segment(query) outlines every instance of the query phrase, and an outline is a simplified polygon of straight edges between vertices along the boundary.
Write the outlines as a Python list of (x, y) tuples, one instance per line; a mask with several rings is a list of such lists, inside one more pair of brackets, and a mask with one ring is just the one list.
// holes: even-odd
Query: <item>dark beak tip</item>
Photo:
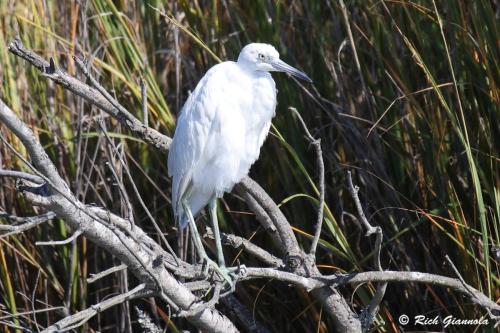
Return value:
[(313, 82), (313, 81), (309, 76), (305, 75), (302, 77), (299, 78), (307, 82), (308, 83), (312, 84)]
[(313, 83), (313, 81), (308, 75), (303, 72), (300, 72), (300, 75), (296, 75), (299, 79), (303, 79), (302, 80), (307, 82), (308, 83)]

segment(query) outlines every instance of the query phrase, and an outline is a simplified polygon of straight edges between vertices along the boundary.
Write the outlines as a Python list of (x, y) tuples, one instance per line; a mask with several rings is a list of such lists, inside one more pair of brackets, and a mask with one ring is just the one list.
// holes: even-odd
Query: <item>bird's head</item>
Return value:
[(287, 64), (279, 58), (279, 54), (272, 45), (261, 43), (252, 43), (245, 46), (241, 51), (238, 58), (238, 63), (253, 70), (270, 72), (274, 71), (281, 72), (285, 72), (308, 82), (313, 82), (306, 74)]

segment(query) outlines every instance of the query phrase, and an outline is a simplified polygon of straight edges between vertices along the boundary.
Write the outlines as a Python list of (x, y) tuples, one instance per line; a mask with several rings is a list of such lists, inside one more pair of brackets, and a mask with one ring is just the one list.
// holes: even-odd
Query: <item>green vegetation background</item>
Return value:
[[(96, 0), (82, 1), (28, 0), (0, 1), (0, 97), (33, 128), (63, 175), (81, 199), (126, 214), (126, 208), (104, 162), (117, 162), (96, 130), (96, 116), (105, 116), (107, 127), (126, 158), (142, 196), (170, 238), (175, 242), (165, 156), (131, 137), (126, 130), (94, 108), (42, 77), (38, 72), (10, 54), (5, 46), (18, 34), (26, 45), (81, 79), (71, 56), (91, 58), (100, 80), (133, 113), (142, 118), (139, 79), (147, 82), (149, 124), (172, 136), (180, 107), (207, 69), (218, 61), (235, 59), (241, 47), (252, 40), (274, 44), (284, 60), (308, 73), (315, 85), (307, 85), (276, 74), (279, 102), (272, 130), (250, 174), (280, 203), (304, 247), (310, 243), (318, 202), (317, 175), (315, 153), (304, 138), (302, 128), (287, 107), (297, 107), (315, 137), (321, 138), (325, 161), (327, 190), (324, 224), (318, 261), (325, 273), (374, 270), (371, 258), (374, 239), (364, 238), (345, 184), (346, 170), (353, 170), (369, 220), (384, 229), (383, 267), (394, 270), (414, 270), (455, 276), (443, 257), (449, 255), (467, 282), (497, 300), (500, 296), (498, 272), (500, 199), (499, 144), (500, 61), (499, 6), (497, 1), (439, 0), (394, 1), (350, 0), (298, 1), (239, 1), (227, 0), (157, 1)], [(35, 240), (63, 240), (72, 232), (58, 219), (21, 235), (0, 239), (0, 315), (33, 311), (31, 297), (36, 298), (35, 307), (62, 306), (75, 312), (135, 282), (119, 274), (92, 285), (85, 284), (87, 275), (109, 267), (117, 261), (82, 237), (73, 245), (54, 247), (34, 246)], [(275, 331), (331, 332), (332, 324), (306, 292), (279, 283), (255, 282), (241, 284), (236, 294), (256, 318)], [(464, 302), (460, 295), (436, 286), (390, 284), (377, 321), (378, 331), (397, 331), (399, 314), (453, 315), (462, 318), (478, 318), (486, 312)], [(220, 210), (222, 229), (248, 238), (273, 252), (272, 244), (242, 201), (233, 195), (226, 195)], [(16, 194), (14, 181), (0, 178), (0, 208), (7, 213), (26, 217), (39, 213)], [(83, 330), (122, 331), (121, 318), (128, 317), (121, 307), (94, 318)], [(34, 328), (59, 319), (62, 313), (53, 310), (36, 315), (19, 315), (13, 322)], [(357, 312), (369, 301), (374, 287), (369, 285), (343, 291)], [(0, 145), (0, 165), (7, 169), (27, 169), (4, 145)], [(182, 321), (169, 321), (166, 305), (158, 304), (160, 323), (175, 331), (187, 325)], [(137, 222), (153, 234), (154, 230), (130, 190)], [(257, 264), (243, 253), (226, 251), (229, 261), (238, 258), (247, 265)], [(23, 153), (23, 148), (0, 123), (0, 132)], [(145, 310), (151, 309), (146, 301), (132, 303)], [(163, 17), (152, 6), (166, 12), (170, 18)]]

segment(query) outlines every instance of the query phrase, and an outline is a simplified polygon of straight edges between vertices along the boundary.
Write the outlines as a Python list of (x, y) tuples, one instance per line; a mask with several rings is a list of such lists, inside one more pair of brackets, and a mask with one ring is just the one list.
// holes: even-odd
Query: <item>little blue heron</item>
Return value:
[[(172, 181), (172, 200), (173, 210), (180, 227), (190, 226), (193, 243), (199, 256), (203, 261), (206, 271), (210, 265), (227, 281), (231, 284), (230, 271), (225, 265), (217, 217), (217, 198), (221, 198), (225, 192), (229, 192), (248, 173), (251, 166), (258, 158), (260, 149), (267, 135), (275, 113), (277, 92), (274, 81), (269, 72), (275, 71), (288, 73), (306, 81), (312, 82), (308, 76), (279, 59), (279, 54), (273, 46), (260, 43), (250, 43), (241, 50), (237, 62), (227, 61), (213, 66), (204, 76), (190, 95), (182, 108), (168, 156), (168, 171)], [(195, 224), (194, 216), (208, 204), (212, 223), (218, 258), (218, 265), (207, 256)]]

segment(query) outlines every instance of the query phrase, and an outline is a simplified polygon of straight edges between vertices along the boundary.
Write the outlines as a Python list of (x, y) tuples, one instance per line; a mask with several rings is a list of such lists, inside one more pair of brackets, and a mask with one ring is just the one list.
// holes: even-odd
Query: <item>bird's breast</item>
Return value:
[(274, 82), (268, 73), (255, 77), (241, 76), (236, 80), (227, 80), (228, 84), (224, 86), (224, 94), (217, 107), (216, 116), (211, 125), (211, 131), (202, 156), (198, 164), (193, 177), (195, 185), (201, 186), (206, 193), (212, 191), (221, 196), (223, 192), (228, 191), (248, 173), (251, 166), (258, 158), (261, 147), (267, 135), (273, 117), (275, 113), (276, 101), (276, 91)]
[(266, 137), (270, 127), (271, 121), (275, 114), (276, 102), (276, 90), (274, 81), (269, 73), (263, 73), (258, 77), (253, 79), (251, 87), (249, 91), (252, 96), (248, 110), (244, 113), (245, 121), (245, 145), (243, 148), (244, 154), (242, 160), (242, 164), (247, 169), (258, 159), (261, 147)]
[(252, 86), (253, 93), (252, 106), (252, 110), (250, 114), (254, 124), (258, 124), (261, 122), (265, 122), (269, 121), (273, 118), (275, 114), (276, 102), (276, 90), (274, 81), (269, 73), (263, 73), (263, 75), (255, 79)]
[(245, 88), (246, 93), (242, 99), (240, 104), (242, 108), (240, 112), (245, 129), (246, 130), (240, 134), (245, 136), (245, 141), (246, 149), (254, 150), (259, 149), (262, 142), (259, 140), (261, 132), (266, 128), (268, 128), (271, 121), (275, 114), (276, 102), (276, 91), (274, 82), (268, 73), (263, 73), (264, 75), (253, 78), (248, 83)]

